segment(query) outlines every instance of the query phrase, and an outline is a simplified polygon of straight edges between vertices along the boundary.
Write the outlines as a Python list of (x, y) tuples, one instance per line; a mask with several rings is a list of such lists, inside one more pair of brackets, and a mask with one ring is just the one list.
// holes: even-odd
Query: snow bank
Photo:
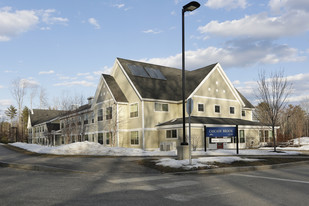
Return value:
[[(36, 144), (19, 143), (12, 143), (11, 145), (25, 149), (34, 152), (44, 154), (67, 155), (87, 155), (110, 156), (177, 156), (176, 151), (158, 151), (160, 150), (152, 151), (145, 151), (141, 149), (130, 148), (114, 147), (107, 147), (97, 143), (85, 141), (86, 142), (80, 142), (58, 146), (44, 146)], [(301, 153), (294, 151), (286, 151), (283, 153), (277, 153), (273, 152), (271, 148), (264, 148), (263, 150), (255, 149), (239, 150), (239, 155), (297, 155)], [(236, 155), (236, 150), (230, 150), (222, 149), (220, 150), (208, 150), (207, 152), (201, 151), (193, 151), (192, 155), (199, 156), (214, 155), (218, 156), (227, 155)]]
[(262, 159), (252, 159), (237, 157), (201, 157), (203, 158), (193, 159), (192, 158), (192, 163), (190, 166), (189, 161), (190, 160), (177, 160), (169, 158), (164, 158), (157, 161), (156, 165), (159, 165), (167, 167), (178, 168), (190, 169), (194, 168), (205, 167), (207, 168), (214, 167), (213, 164), (215, 162), (221, 163), (225, 163), (229, 164), (235, 161), (259, 161)]
[(97, 143), (85, 141), (86, 142), (79, 142), (58, 146), (44, 146), (36, 144), (32, 144), (20, 143), (21, 142), (11, 144), (11, 145), (22, 148), (26, 150), (38, 153), (45, 154), (68, 155), (87, 155), (110, 156), (172, 156), (176, 155), (176, 151), (160, 152), (162, 151), (145, 151), (141, 149), (128, 148), (114, 147), (107, 147)]

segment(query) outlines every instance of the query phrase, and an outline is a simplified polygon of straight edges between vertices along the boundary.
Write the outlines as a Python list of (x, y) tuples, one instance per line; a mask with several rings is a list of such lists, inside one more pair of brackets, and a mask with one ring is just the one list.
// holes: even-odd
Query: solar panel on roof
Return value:
[(146, 70), (150, 77), (156, 79), (166, 80), (165, 76), (163, 75), (159, 69), (149, 68), (151, 67), (145, 67)]
[(138, 65), (136, 65), (128, 64), (128, 67), (131, 73), (135, 76), (145, 77), (150, 78), (150, 77), (143, 67)]

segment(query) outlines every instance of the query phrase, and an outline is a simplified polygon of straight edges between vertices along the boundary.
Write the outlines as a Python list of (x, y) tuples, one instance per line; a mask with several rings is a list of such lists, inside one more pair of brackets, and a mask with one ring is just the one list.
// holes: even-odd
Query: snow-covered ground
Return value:
[[(177, 156), (176, 151), (158, 151), (160, 150), (152, 151), (145, 151), (141, 149), (128, 148), (114, 147), (107, 147), (97, 143), (85, 141), (86, 142), (79, 142), (65, 145), (57, 146), (44, 146), (36, 144), (19, 143), (12, 143), (11, 145), (25, 149), (34, 152), (44, 154), (69, 155), (87, 155), (110, 156)], [(274, 153), (272, 148), (266, 148), (269, 150), (263, 149), (245, 149), (239, 150), (239, 155), (296, 155), (300, 152), (292, 151), (286, 151), (282, 153)], [(212, 155), (217, 156), (236, 155), (236, 150), (219, 149), (221, 150), (208, 150), (207, 152), (201, 151), (193, 151), (191, 155), (198, 156), (203, 156)]]
[[(293, 143), (294, 147), (277, 147), (277, 150), (282, 150), (286, 151), (287, 150), (304, 151), (309, 151), (309, 137), (301, 137), (300, 140), (300, 144), (299, 143), (299, 139), (297, 138), (293, 139)], [(268, 148), (260, 148), (263, 149), (270, 149)], [(298, 145), (300, 145), (300, 146), (299, 148)]]
[[(98, 143), (91, 142), (85, 141), (87, 142), (79, 142), (65, 145), (57, 146), (44, 146), (36, 144), (16, 143), (12, 143), (11, 145), (28, 150), (34, 152), (44, 154), (69, 155), (86, 155), (109, 156), (168, 156), (173, 157), (177, 155), (175, 151), (145, 151), (141, 149), (128, 148), (114, 147), (107, 147), (102, 145)], [(192, 154), (194, 156), (209, 156), (207, 157), (201, 157), (192, 159), (192, 165), (189, 164), (189, 160), (176, 160), (172, 158), (163, 158), (157, 161), (157, 165), (161, 165), (166, 166), (177, 168), (183, 167), (185, 169), (195, 168), (202, 167), (212, 167), (212, 162), (230, 163), (236, 161), (257, 161), (253, 159), (244, 158), (236, 156), (236, 150), (231, 150), (222, 149), (218, 150), (208, 150), (207, 152), (201, 151), (193, 151)], [(239, 155), (255, 155), (259, 156), (268, 155), (297, 155), (301, 152), (293, 151), (286, 151), (289, 150), (309, 150), (309, 137), (301, 138), (301, 143), (302, 147), (277, 148), (281, 150), (285, 149), (285, 152), (277, 153), (273, 152), (273, 148), (253, 149), (245, 149), (239, 150)], [(298, 141), (294, 140), (294, 144), (298, 145)], [(215, 157), (208, 157), (210, 156), (217, 156)]]

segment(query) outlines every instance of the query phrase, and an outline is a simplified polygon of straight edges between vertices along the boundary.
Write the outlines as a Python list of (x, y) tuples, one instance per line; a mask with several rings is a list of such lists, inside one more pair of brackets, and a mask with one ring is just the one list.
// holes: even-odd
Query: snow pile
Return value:
[[(294, 147), (281, 147), (279, 148), (278, 146), (278, 149), (283, 150), (292, 150), (305, 151), (309, 151), (309, 137), (301, 137), (301, 138), (298, 139), (298, 138), (293, 139), (293, 143)], [(299, 140), (300, 139), (300, 145), (302, 146), (298, 147), (299, 143), (299, 142)]]
[(225, 163), (229, 164), (235, 161), (259, 161), (262, 159), (252, 159), (237, 157), (201, 157), (203, 158), (193, 159), (192, 158), (192, 163), (190, 166), (189, 161), (190, 160), (177, 160), (169, 158), (164, 158), (157, 161), (156, 165), (164, 166), (165, 167), (180, 168), (189, 169), (202, 167), (205, 168), (209, 168), (214, 167), (213, 164), (215, 162), (221, 163)]
[(22, 148), (26, 150), (38, 153), (45, 154), (68, 155), (87, 155), (110, 156), (172, 156), (176, 155), (176, 151), (160, 152), (162, 151), (145, 151), (141, 149), (130, 148), (112, 147), (107, 147), (97, 143), (85, 141), (86, 142), (79, 142), (58, 146), (44, 146), (36, 144), (32, 144), (20, 143), (21, 142), (11, 144), (11, 145)]
[[(67, 155), (86, 155), (109, 156), (175, 156), (177, 155), (176, 151), (158, 151), (160, 150), (152, 151), (145, 151), (141, 149), (133, 148), (111, 147), (107, 147), (97, 143), (85, 141), (86, 142), (79, 142), (58, 146), (44, 146), (36, 144), (19, 143), (21, 142), (11, 144), (11, 145), (22, 148), (26, 150), (38, 153), (44, 154)], [(277, 153), (273, 152), (271, 148), (264, 148), (264, 150), (254, 149), (238, 150), (240, 155), (297, 155), (301, 153), (294, 151), (285, 151), (281, 153)], [(193, 151), (192, 155), (198, 156), (215, 155), (217, 156), (236, 155), (236, 150), (219, 149), (221, 150), (207, 150), (207, 152), (201, 151)]]

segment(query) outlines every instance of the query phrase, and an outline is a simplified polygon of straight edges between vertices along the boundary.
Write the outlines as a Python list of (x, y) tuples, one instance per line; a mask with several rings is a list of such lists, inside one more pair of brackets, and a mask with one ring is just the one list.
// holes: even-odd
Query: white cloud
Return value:
[[(2, 7), (0, 10), (0, 41), (9, 41), (13, 38), (34, 28), (41, 23), (48, 24), (48, 25), (55, 24), (67, 24), (68, 20), (67, 18), (57, 17), (52, 16), (57, 11), (52, 9), (42, 10), (17, 10), (13, 11), (11, 7)], [(50, 30), (50, 27), (43, 26), (39, 28), (42, 30)]]
[(40, 83), (31, 78), (27, 79), (21, 79), (20, 82), (21, 87), (22, 85), (26, 85), (28, 87), (35, 87), (39, 85), (40, 85)]
[(240, 8), (245, 9), (247, 7), (247, 3), (246, 0), (209, 0), (205, 3), (205, 7), (206, 6), (210, 8), (215, 9), (225, 8), (229, 10), (232, 9)]
[(104, 66), (102, 70), (94, 71), (93, 74), (99, 76), (103, 74), (111, 74), (111, 72), (113, 68), (113, 67)]
[(283, 11), (294, 10), (304, 10), (309, 11), (309, 1), (307, 0), (270, 0), (268, 6), (269, 4), (269, 6), (273, 12), (279, 13)]
[(41, 17), (42, 21), (43, 22), (50, 25), (53, 24), (62, 24), (66, 25), (67, 24), (69, 20), (67, 18), (59, 17), (55, 17), (51, 15), (57, 11), (53, 9), (48, 9), (46, 10), (39, 10), (38, 13), (42, 18)]
[(54, 74), (55, 73), (54, 70), (51, 70), (47, 71), (41, 71), (40, 70), (39, 75), (50, 74)]
[(122, 8), (126, 5), (124, 4), (115, 4), (113, 6), (118, 8)]
[(56, 86), (69, 86), (67, 87), (75, 86), (79, 86), (92, 87), (96, 87), (97, 85), (92, 82), (84, 81), (84, 80), (82, 81), (75, 81), (67, 82), (57, 83), (53, 85)]
[(215, 36), (236, 37), (264, 38), (268, 38), (270, 39), (288, 36), (296, 35), (305, 32), (309, 30), (309, 21), (304, 21), (304, 19), (309, 19), (309, 12), (299, 11), (290, 11), (278, 17), (270, 17), (265, 13), (255, 14), (257, 15), (245, 16), (244, 18), (237, 20), (226, 21), (224, 22), (212, 21), (204, 26), (199, 27), (198, 30), (202, 33), (210, 33)]
[(90, 18), (89, 17), (88, 22), (96, 28), (94, 29), (100, 29), (101, 28), (99, 24), (95, 18)]
[(9, 7), (3, 7), (5, 8), (0, 8), (0, 41), (8, 41), (12, 38), (20, 34), (28, 31), (34, 27), (39, 22), (39, 18), (36, 15), (35, 11), (31, 10), (20, 10), (14, 11)]
[(0, 84), (0, 89), (5, 87), (1, 85)]
[(9, 99), (0, 99), (0, 106), (4, 107), (9, 106), (13, 104), (13, 101)]
[(77, 73), (77, 76), (86, 76), (90, 74), (89, 72), (85, 73)]
[[(289, 62), (302, 61), (306, 58), (298, 55), (298, 51), (285, 45), (277, 45), (270, 42), (247, 43), (247, 45), (238, 45), (237, 43), (233, 42), (225, 48), (209, 47), (205, 49), (201, 49), (186, 51), (186, 68), (190, 69), (194, 69), (202, 67), (220, 61), (219, 63), (225, 68), (238, 67), (246, 67), (258, 64), (274, 64), (280, 62)], [(181, 68), (181, 54), (177, 54), (169, 57), (161, 58), (156, 58), (146, 59), (140, 60), (156, 64), (174, 67)]]
[(150, 29), (142, 31), (144, 33), (149, 34), (147, 33), (153, 34), (157, 34), (162, 33), (162, 31), (157, 29), (152, 30), (154, 29)]
[(231, 83), (234, 85), (239, 85), (240, 83), (240, 81), (238, 80), (236, 80)]

